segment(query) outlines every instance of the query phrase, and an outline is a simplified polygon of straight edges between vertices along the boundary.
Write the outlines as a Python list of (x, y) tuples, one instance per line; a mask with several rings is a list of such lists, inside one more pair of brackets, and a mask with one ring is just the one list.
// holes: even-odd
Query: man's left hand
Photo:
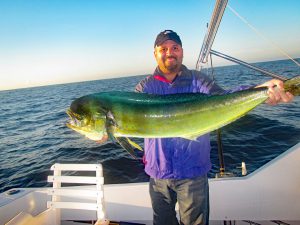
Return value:
[(277, 79), (273, 79), (271, 80), (266, 82), (256, 87), (268, 87), (268, 92), (269, 97), (266, 101), (267, 104), (272, 105), (276, 105), (281, 102), (286, 103), (293, 101), (294, 96), (289, 92), (285, 92), (284, 88), (283, 81)]

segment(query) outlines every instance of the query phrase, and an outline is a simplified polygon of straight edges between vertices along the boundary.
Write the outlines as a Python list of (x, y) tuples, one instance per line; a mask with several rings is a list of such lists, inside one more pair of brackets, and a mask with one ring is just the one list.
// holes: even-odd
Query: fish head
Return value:
[(106, 141), (108, 137), (106, 126), (106, 114), (104, 110), (100, 108), (98, 104), (91, 100), (93, 99), (83, 98), (79, 98), (72, 102), (71, 106), (67, 111), (70, 120), (65, 124), (70, 128), (79, 133), (92, 140), (102, 143)]

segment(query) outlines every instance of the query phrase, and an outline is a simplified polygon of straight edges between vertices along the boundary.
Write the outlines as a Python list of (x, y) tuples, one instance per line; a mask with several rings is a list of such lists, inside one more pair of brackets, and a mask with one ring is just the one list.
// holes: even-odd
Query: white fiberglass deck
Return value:
[[(245, 220), (258, 221), (269, 221), (273, 220), (290, 221), (297, 221), (289, 224), (296, 224), (300, 219), (300, 143), (299, 143), (251, 174), (244, 177), (221, 178), (209, 180), (210, 190), (210, 221), (217, 221), (230, 220), (241, 221)], [(148, 183), (134, 183), (130, 184), (122, 184), (104, 185), (104, 194), (106, 213), (107, 218), (114, 221), (132, 221), (139, 222), (144, 221), (144, 223), (151, 224), (152, 216), (152, 210), (148, 190)], [(19, 189), (22, 191), (14, 195), (8, 195), (5, 193), (0, 194), (0, 224), (4, 224), (20, 212), (27, 212), (33, 215), (37, 215), (46, 209), (46, 203), (50, 198), (47, 194), (47, 188), (42, 188), (38, 189)], [(96, 216), (89, 212), (83, 213), (79, 213), (74, 211), (67, 211), (62, 214), (62, 219), (85, 220), (89, 220)]]

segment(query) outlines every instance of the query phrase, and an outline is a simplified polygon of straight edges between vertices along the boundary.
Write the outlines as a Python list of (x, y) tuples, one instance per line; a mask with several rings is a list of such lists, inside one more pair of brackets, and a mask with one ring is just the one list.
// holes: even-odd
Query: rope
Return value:
[(268, 38), (264, 35), (257, 29), (249, 23), (246, 19), (241, 16), (228, 4), (227, 7), (239, 18), (247, 25), (256, 33), (262, 38), (266, 41), (268, 42), (274, 47), (278, 50), (284, 55), (294, 62), (296, 65), (300, 67), (300, 63), (299, 63), (290, 56), (282, 49), (277, 45), (270, 39)]

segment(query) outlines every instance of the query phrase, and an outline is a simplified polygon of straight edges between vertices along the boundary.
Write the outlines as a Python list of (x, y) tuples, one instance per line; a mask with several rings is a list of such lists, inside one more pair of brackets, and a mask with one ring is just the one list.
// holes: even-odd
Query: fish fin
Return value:
[(117, 125), (114, 118), (113, 114), (109, 111), (106, 114), (106, 123), (105, 125), (106, 131), (110, 140), (114, 143), (116, 142), (116, 137), (113, 135), (114, 131), (115, 130)]
[(135, 148), (141, 151), (143, 151), (143, 148), (133, 141), (128, 138), (126, 138), (129, 143), (130, 144)]
[(140, 150), (142, 150), (142, 148), (137, 144), (132, 141), (126, 137), (115, 137), (115, 138), (120, 145), (135, 159), (137, 159), (136, 154), (135, 156), (134, 149), (136, 148)]
[(109, 139), (114, 143), (116, 143), (116, 139), (112, 133), (113, 132), (108, 131), (110, 132), (107, 132)]
[(113, 134), (113, 132), (117, 126), (114, 116), (111, 111), (108, 111), (106, 115), (106, 129), (109, 137), (113, 142), (116, 141), (135, 159), (137, 159), (137, 158), (134, 151), (135, 148), (141, 151), (143, 151), (143, 149), (136, 143), (132, 141), (128, 138), (126, 137), (115, 137)]
[(198, 135), (196, 136), (183, 136), (182, 138), (194, 141), (197, 141), (197, 138), (200, 136)]

